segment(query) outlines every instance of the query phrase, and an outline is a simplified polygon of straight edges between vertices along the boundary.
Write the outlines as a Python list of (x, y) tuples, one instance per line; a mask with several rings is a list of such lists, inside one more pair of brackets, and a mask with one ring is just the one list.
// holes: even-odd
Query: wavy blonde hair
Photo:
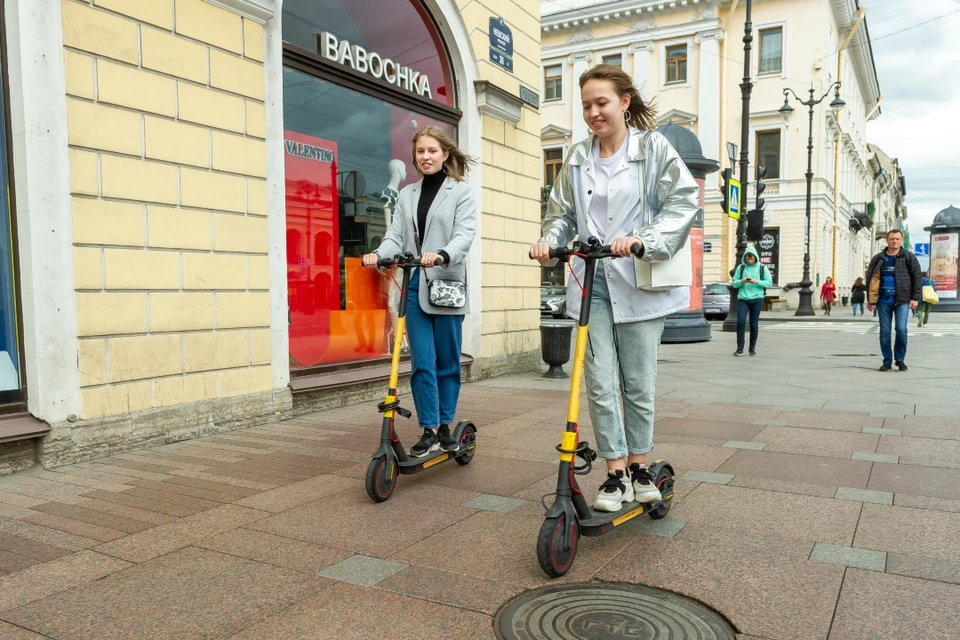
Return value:
[(424, 176), (417, 162), (416, 149), (419, 139), (426, 136), (436, 139), (442, 150), (448, 154), (448, 158), (442, 166), (448, 176), (458, 181), (462, 181), (468, 172), (471, 165), (477, 161), (460, 150), (453, 139), (442, 129), (435, 125), (428, 125), (417, 131), (412, 138), (412, 153), (413, 165), (420, 177)]

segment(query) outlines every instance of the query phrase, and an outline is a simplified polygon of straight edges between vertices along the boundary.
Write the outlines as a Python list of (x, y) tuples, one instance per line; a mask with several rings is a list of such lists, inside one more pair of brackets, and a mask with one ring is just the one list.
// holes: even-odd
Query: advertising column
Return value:
[(958, 255), (960, 248), (960, 233), (931, 233), (930, 262), (930, 275), (941, 299), (956, 299), (958, 295)]

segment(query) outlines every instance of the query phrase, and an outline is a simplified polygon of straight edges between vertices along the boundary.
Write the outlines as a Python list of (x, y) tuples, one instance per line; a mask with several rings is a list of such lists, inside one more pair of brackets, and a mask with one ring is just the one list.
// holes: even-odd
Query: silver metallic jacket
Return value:
[[(610, 214), (602, 241), (608, 243), (620, 235), (640, 238), (644, 246), (643, 260), (654, 262), (669, 260), (686, 242), (699, 207), (699, 186), (669, 142), (661, 134), (630, 127), (628, 145), (622, 161), (609, 179), (608, 210)], [(578, 236), (584, 239), (592, 235), (587, 219), (595, 181), (595, 170), (592, 151), (595, 136), (591, 134), (587, 139), (576, 144), (571, 148), (551, 191), (547, 213), (542, 225), (541, 241), (556, 246), (565, 246)], [(657, 292), (637, 290), (633, 260), (624, 259), (608, 260), (599, 262), (597, 273), (606, 275), (615, 322), (620, 323), (655, 319), (689, 307), (689, 287), (683, 287)], [(571, 277), (567, 294), (567, 312), (570, 317), (578, 318), (581, 298), (580, 288)], [(578, 278), (583, 281), (584, 261), (574, 258), (571, 263)]]

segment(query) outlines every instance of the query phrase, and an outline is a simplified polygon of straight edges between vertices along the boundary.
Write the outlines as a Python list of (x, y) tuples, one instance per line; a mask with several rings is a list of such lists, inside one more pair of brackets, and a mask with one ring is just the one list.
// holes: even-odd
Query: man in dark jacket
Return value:
[[(887, 232), (887, 249), (871, 258), (867, 271), (868, 308), (872, 311), (877, 307), (880, 323), (880, 343), (883, 361), (880, 371), (890, 371), (894, 362), (900, 371), (906, 371), (905, 357), (907, 348), (907, 323), (910, 311), (917, 308), (922, 292), (921, 267), (915, 255), (902, 247), (903, 235), (899, 228)], [(891, 325), (895, 321), (896, 337), (893, 352), (891, 354)]]

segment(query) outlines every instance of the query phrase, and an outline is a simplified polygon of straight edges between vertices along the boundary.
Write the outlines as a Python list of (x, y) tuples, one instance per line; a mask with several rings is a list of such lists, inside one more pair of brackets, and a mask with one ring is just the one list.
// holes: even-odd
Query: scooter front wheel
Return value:
[(561, 577), (570, 569), (575, 559), (580, 535), (578, 523), (575, 519), (570, 528), (569, 538), (564, 545), (564, 538), (566, 527), (566, 515), (560, 515), (559, 517), (547, 518), (542, 525), (539, 533), (537, 545), (537, 556), (541, 569), (548, 575), (552, 577)]
[(368, 467), (365, 478), (365, 488), (369, 497), (376, 502), (384, 502), (390, 498), (397, 484), (398, 470), (396, 460), (391, 459), (388, 464), (387, 456), (381, 456), (372, 459)]

